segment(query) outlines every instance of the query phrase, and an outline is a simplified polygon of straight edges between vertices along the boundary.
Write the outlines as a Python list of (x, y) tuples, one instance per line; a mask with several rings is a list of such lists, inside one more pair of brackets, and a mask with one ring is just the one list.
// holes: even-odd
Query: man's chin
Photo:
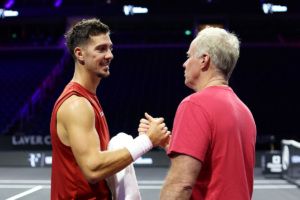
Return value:
[(193, 89), (193, 87), (192, 83), (187, 80), (185, 80), (185, 84), (188, 88)]
[(106, 72), (108, 73), (99, 73), (98, 76), (100, 78), (106, 78), (110, 76), (110, 72)]

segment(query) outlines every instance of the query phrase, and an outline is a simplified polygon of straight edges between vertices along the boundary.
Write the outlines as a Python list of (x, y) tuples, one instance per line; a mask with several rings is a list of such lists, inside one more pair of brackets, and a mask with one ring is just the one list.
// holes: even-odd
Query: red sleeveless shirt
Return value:
[(98, 133), (100, 140), (100, 146), (101, 150), (107, 150), (109, 139), (109, 132), (106, 120), (102, 109), (96, 95), (86, 89), (76, 82), (70, 82), (65, 88), (63, 92), (55, 103), (52, 114), (51, 119), (50, 127), (52, 147), (52, 163), (51, 186), (51, 200), (60, 200), (65, 199), (69, 200), (73, 199), (96, 200), (107, 200), (111, 199), (111, 195), (105, 180), (100, 181), (95, 184), (88, 183), (78, 165), (70, 147), (63, 144), (60, 140), (57, 133), (57, 111), (64, 101), (73, 95), (84, 97), (91, 103), (95, 113), (95, 127)]

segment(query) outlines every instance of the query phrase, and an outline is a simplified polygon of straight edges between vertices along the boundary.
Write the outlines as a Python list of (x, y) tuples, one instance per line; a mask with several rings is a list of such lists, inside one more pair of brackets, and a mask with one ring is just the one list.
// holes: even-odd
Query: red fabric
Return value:
[(95, 94), (90, 92), (77, 83), (71, 81), (65, 88), (55, 105), (52, 114), (50, 127), (52, 147), (52, 165), (51, 188), (51, 200), (74, 199), (106, 200), (111, 199), (109, 190), (105, 180), (99, 182), (95, 184), (89, 184), (83, 175), (82, 172), (77, 164), (72, 152), (71, 148), (63, 144), (60, 140), (57, 134), (56, 119), (58, 109), (66, 99), (73, 95), (85, 97), (91, 104), (95, 112), (95, 126), (100, 139), (101, 150), (107, 150), (107, 146), (109, 141), (109, 133), (107, 123), (100, 104)]
[(253, 178), (255, 162), (255, 152), (256, 130), (255, 122), (251, 113), (244, 103), (243, 104), (230, 87), (217, 86), (213, 86), (191, 95), (184, 99), (179, 106), (175, 117), (172, 134), (172, 137), (168, 153), (169, 155), (174, 152), (189, 155), (201, 161), (202, 167), (199, 175), (193, 189), (192, 200), (217, 200), (221, 199), (240, 200), (250, 200), (253, 192)]

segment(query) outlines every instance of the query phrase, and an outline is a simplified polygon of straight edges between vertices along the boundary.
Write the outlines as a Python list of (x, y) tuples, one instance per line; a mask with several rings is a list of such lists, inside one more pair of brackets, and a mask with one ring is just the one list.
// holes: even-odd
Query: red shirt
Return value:
[(197, 200), (217, 200), (221, 199), (236, 200), (250, 200), (253, 192), (253, 181), (255, 161), (256, 126), (252, 114), (246, 106), (235, 94), (230, 87), (218, 86), (213, 86), (191, 95), (184, 99), (179, 106), (175, 118), (173, 128), (171, 141), (168, 154), (174, 153), (174, 152), (191, 156), (201, 161), (202, 167), (192, 192), (192, 199)]
[(109, 141), (109, 133), (107, 123), (100, 104), (96, 95), (90, 92), (79, 84), (71, 81), (65, 88), (55, 105), (52, 114), (50, 127), (52, 147), (52, 164), (51, 187), (51, 200), (60, 200), (64, 199), (69, 200), (73, 199), (106, 200), (111, 199), (109, 190), (105, 180), (100, 181), (95, 184), (89, 184), (85, 178), (77, 163), (70, 147), (63, 144), (60, 140), (57, 134), (57, 126), (56, 122), (57, 112), (62, 103), (72, 95), (80, 96), (86, 98), (91, 104), (94, 109), (95, 115), (95, 126), (100, 139), (100, 146), (101, 150), (107, 150), (107, 146)]

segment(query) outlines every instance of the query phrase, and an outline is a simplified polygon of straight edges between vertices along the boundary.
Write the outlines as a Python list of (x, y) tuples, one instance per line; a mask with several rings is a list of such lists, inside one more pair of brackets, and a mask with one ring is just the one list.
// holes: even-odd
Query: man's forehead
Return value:
[(194, 51), (195, 47), (195, 40), (193, 40), (190, 45), (189, 48), (188, 52), (186, 53), (190, 54)]
[(90, 36), (89, 42), (90, 41), (91, 43), (98, 44), (112, 44), (112, 42), (108, 33), (106, 34), (101, 34), (93, 36)]
[(107, 48), (111, 48), (113, 45), (111, 40), (110, 39), (109, 34), (98, 34), (100, 35), (90, 36), (88, 37), (90, 38), (83, 43), (79, 45), (81, 48), (85, 49), (89, 48), (93, 49), (100, 48), (102, 46), (107, 46)]

